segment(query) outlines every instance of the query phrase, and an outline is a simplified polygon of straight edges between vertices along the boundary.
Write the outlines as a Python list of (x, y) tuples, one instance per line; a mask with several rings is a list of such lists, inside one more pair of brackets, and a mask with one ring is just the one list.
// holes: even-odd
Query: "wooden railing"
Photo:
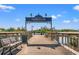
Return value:
[[(54, 32), (46, 34), (47, 37), (53, 37), (52, 38), (53, 41), (54, 39), (60, 44), (66, 45), (71, 47), (75, 47), (78, 48), (79, 46), (79, 32), (61, 32), (53, 33)], [(51, 35), (52, 35), (53, 36), (51, 36)]]

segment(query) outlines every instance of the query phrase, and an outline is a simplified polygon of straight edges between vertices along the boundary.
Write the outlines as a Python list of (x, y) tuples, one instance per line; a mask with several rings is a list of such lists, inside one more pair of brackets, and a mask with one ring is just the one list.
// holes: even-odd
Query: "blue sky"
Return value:
[[(31, 12), (33, 15), (34, 16), (38, 14), (43, 15), (41, 16), (45, 16), (45, 13), (47, 13), (47, 15), (52, 17), (52, 19), (53, 25), (51, 25), (57, 29), (79, 29), (79, 5), (77, 4), (1, 4), (0, 7), (0, 27), (3, 28), (16, 27), (14, 28), (19, 27), (25, 26), (24, 25), (25, 21), (25, 17), (31, 16), (30, 15)], [(36, 23), (37, 24), (34, 23), (30, 24), (32, 23), (28, 24), (28, 29), (31, 30), (31, 27), (34, 26), (34, 29), (37, 29), (41, 27), (42, 25), (43, 27), (46, 26), (50, 28), (50, 24), (44, 23), (38, 23), (40, 24)]]

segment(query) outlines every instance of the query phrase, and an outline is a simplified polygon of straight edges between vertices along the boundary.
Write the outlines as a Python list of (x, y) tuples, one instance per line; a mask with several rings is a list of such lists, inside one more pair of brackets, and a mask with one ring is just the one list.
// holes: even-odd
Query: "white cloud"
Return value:
[(15, 8), (16, 7), (4, 5), (0, 4), (0, 10), (14, 10)]
[(79, 11), (79, 5), (77, 5), (73, 7), (73, 9)]
[(52, 19), (58, 19), (56, 18), (63, 16), (60, 14), (56, 14), (58, 15), (52, 15)]
[(21, 20), (18, 18), (15, 20), (18, 22)]
[(79, 21), (79, 19), (78, 18), (74, 18), (70, 20), (64, 20), (63, 23), (78, 23)]
[(73, 22), (77, 23), (78, 21), (79, 23), (79, 19), (75, 18), (74, 17)]
[(54, 15), (52, 15), (52, 19), (56, 19), (57, 17)]
[(59, 14), (58, 13), (57, 17), (61, 17), (63, 15)]
[(64, 20), (63, 23), (70, 23), (72, 21), (68, 20)]

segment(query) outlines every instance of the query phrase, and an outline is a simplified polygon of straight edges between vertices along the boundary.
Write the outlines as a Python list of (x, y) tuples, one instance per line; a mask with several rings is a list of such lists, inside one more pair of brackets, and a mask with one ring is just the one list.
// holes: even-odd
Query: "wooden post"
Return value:
[[(52, 31), (52, 21), (50, 22), (51, 26), (51, 33)], [(52, 39), (52, 32), (51, 34), (51, 41)]]
[(71, 36), (71, 44), (73, 44), (73, 38)]
[(67, 44), (67, 35), (66, 37), (66, 46)]
[(62, 35), (62, 45), (63, 43), (63, 33)]
[(77, 38), (77, 49), (78, 47), (78, 36)]
[(78, 49), (79, 47), (79, 34), (78, 36)]
[(77, 36), (76, 42), (77, 44), (77, 49), (78, 47), (78, 34)]
[(68, 44), (70, 47), (70, 34), (69, 37), (69, 44)]
[(27, 22), (25, 18), (25, 35), (23, 36), (27, 36), (26, 42), (28, 46), (28, 40), (27, 29)]
[(17, 42), (19, 40), (18, 37), (19, 39), (19, 34), (18, 32), (16, 36)]
[(69, 45), (69, 36), (67, 34), (67, 45)]
[(66, 34), (65, 36), (65, 46), (66, 44)]
[(27, 31), (27, 27), (26, 18), (25, 21), (25, 31)]
[(59, 39), (59, 35), (57, 33), (57, 38), (58, 44), (60, 44)]

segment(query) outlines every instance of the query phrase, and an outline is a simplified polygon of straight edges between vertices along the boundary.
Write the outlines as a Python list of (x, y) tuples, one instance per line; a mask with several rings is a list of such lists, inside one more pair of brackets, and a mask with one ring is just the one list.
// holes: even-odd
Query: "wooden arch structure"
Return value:
[(37, 23), (41, 22), (39, 23), (44, 22), (45, 23), (46, 22), (50, 23), (51, 27), (51, 31), (52, 29), (52, 17), (48, 17), (46, 16), (44, 17), (38, 14), (39, 15), (37, 15), (33, 17), (32, 16), (28, 17), (25, 18), (25, 30), (27, 30), (27, 24), (32, 22), (33, 24), (33, 22)]

